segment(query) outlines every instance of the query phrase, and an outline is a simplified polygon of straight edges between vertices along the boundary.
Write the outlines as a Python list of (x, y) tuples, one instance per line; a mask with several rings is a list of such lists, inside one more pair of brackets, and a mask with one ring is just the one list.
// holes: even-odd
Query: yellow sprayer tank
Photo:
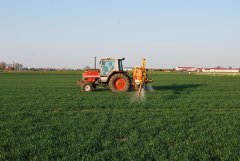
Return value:
[(133, 68), (133, 85), (135, 89), (137, 89), (141, 86), (143, 86), (146, 82), (147, 84), (147, 74), (146, 63), (146, 59), (142, 59), (142, 64), (141, 66), (137, 66)]

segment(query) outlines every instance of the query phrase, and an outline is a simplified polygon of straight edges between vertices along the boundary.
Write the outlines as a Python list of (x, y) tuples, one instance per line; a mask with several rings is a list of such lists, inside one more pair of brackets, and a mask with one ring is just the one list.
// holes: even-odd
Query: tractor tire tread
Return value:
[[(125, 92), (129, 91), (131, 85), (129, 84), (131, 84), (131, 80), (130, 80), (129, 76), (125, 75), (127, 74), (120, 73), (116, 73), (118, 74), (114, 74), (110, 79), (108, 85), (109, 83), (109, 87), (112, 92)], [(120, 91), (115, 88), (114, 82), (118, 79), (120, 78), (123, 78), (126, 82), (126, 87), (122, 90)]]

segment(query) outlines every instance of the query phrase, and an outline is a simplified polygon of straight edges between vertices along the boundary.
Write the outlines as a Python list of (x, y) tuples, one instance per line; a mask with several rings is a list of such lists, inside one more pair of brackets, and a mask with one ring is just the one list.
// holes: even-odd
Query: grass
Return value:
[(240, 77), (222, 76), (206, 76), (175, 74), (166, 74), (154, 72), (150, 74), (154, 81), (154, 92), (146, 92), (146, 100), (140, 104), (136, 102), (130, 103), (134, 93), (112, 93), (107, 89), (103, 89), (90, 93), (81, 93), (75, 82), (82, 76), (77, 72), (18, 72), (16, 73), (0, 73), (0, 160), (231, 160), (240, 160), (240, 83)]

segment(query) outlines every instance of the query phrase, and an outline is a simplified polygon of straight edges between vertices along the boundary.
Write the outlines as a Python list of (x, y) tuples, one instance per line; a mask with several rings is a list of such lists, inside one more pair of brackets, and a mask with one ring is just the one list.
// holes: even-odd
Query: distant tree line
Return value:
[(7, 64), (7, 63), (3, 61), (1, 62), (0, 63), (0, 70), (6, 70), (10, 68), (13, 70), (23, 70), (24, 66), (23, 68), (23, 64), (19, 63)]
[(15, 71), (16, 70), (22, 70), (23, 69), (23, 65), (19, 63), (14, 63), (13, 67)]

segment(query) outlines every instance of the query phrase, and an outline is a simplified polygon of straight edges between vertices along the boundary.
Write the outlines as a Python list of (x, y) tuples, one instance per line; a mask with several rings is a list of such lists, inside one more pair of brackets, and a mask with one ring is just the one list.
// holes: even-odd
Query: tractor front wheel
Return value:
[(81, 85), (82, 91), (86, 92), (90, 92), (93, 91), (94, 87), (93, 89), (93, 84), (91, 83), (86, 82)]
[(125, 92), (129, 90), (130, 86), (130, 80), (128, 76), (120, 73), (114, 75), (110, 78), (109, 82), (109, 86), (111, 91), (116, 92)]

